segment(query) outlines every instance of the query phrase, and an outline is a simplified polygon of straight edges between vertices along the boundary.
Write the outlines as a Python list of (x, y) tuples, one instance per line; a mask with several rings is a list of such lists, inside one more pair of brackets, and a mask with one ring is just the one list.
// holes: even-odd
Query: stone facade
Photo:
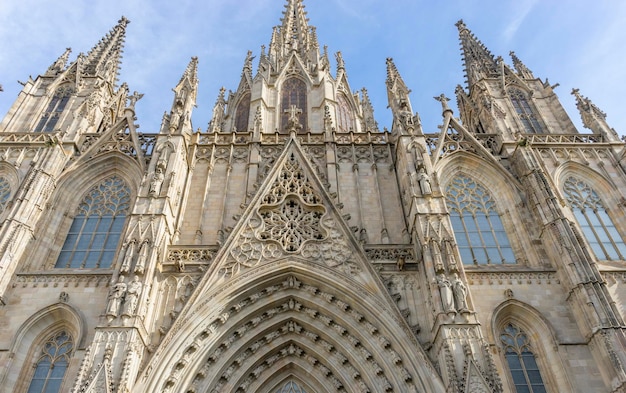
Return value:
[(461, 118), (455, 118), (444, 95), (435, 98), (442, 104), (442, 124), (437, 134), (425, 133), (409, 99), (409, 90), (391, 59), (387, 59), (387, 87), (393, 125), (379, 130), (366, 89), (356, 92), (349, 85), (342, 53), (335, 53), (336, 69), (331, 70), (328, 52), (321, 49), (300, 0), (288, 0), (284, 14), (254, 70), (252, 52), (246, 55), (239, 87), (231, 94), (220, 90), (207, 131), (194, 131), (190, 122), (198, 87), (196, 58), (192, 58), (174, 90), (174, 100), (157, 134), (138, 133), (134, 107), (142, 95), (115, 80), (128, 21), (124, 18), (88, 53), (71, 62), (68, 49), (41, 75), (28, 81), (0, 127), (0, 392), (42, 392), (44, 384), (61, 392), (513, 392), (527, 385), (535, 392), (626, 392), (626, 362), (624, 313), (626, 270), (626, 148), (590, 99), (573, 90), (587, 133), (578, 133), (549, 84), (540, 80), (512, 53), (512, 67), (492, 55), (461, 21), (457, 24), (469, 86), (455, 90)]

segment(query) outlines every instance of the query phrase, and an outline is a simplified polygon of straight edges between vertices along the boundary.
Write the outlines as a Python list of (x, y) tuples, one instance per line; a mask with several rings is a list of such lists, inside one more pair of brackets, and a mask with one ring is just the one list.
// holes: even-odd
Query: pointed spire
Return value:
[(186, 79), (190, 84), (195, 85), (198, 83), (197, 75), (198, 61), (198, 57), (193, 56), (190, 61), (178, 84), (178, 85), (182, 85)]
[(388, 102), (394, 116), (394, 125), (392, 131), (396, 130), (412, 134), (415, 129), (413, 114), (409, 97), (410, 91), (403, 80), (394, 63), (392, 58), (387, 58), (387, 79), (386, 81), (388, 97)]
[(122, 17), (116, 26), (92, 48), (84, 59), (83, 68), (84, 75), (89, 76), (93, 76), (100, 75), (111, 83), (115, 84), (120, 65), (125, 38), (126, 27), (130, 22), (127, 18)]
[(362, 103), (364, 123), (364, 128), (363, 126), (364, 131), (375, 132), (379, 132), (378, 124), (374, 117), (374, 109), (370, 99), (366, 88), (362, 88), (361, 92), (362, 96)]
[(62, 55), (50, 66), (46, 72), (46, 75), (55, 75), (63, 71), (66, 67), (70, 53), (71, 53), (71, 48), (66, 48), (66, 49)]
[(513, 64), (517, 72), (522, 78), (529, 79), (534, 79), (534, 76), (532, 72), (516, 55), (513, 51), (510, 51), (509, 55), (511, 56)]
[(593, 131), (594, 133), (603, 135), (609, 141), (614, 141), (616, 142), (620, 140), (618, 134), (610, 127), (606, 121), (606, 114), (602, 111), (588, 98), (580, 94), (579, 89), (572, 89), (571, 94), (575, 96), (576, 101), (576, 105), (581, 115), (583, 126)]
[(224, 117), (224, 113), (226, 104), (225, 95), (226, 90), (223, 86), (219, 92), (218, 97), (214, 106), (212, 114), (212, 119), (209, 124), (209, 128), (208, 132), (214, 133), (218, 132), (222, 132), (222, 129)]
[(497, 61), (487, 48), (474, 35), (466, 26), (461, 19), (456, 24), (459, 31), (459, 38), (463, 55), (466, 77), (470, 87), (475, 83), (484, 78), (498, 75), (498, 70)]
[(318, 63), (319, 58), (319, 45), (317, 41), (317, 35), (314, 27), (308, 27), (308, 21), (302, 0), (287, 0), (281, 21), (281, 25), (274, 28), (269, 48), (269, 55), (272, 63), (277, 70), (283, 65), (285, 61), (292, 53), (297, 53), (304, 62)]

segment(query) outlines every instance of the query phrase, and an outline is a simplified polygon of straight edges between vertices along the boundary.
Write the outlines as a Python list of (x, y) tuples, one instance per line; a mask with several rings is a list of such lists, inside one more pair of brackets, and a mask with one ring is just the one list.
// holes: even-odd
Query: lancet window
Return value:
[(603, 260), (626, 260), (626, 245), (609, 215), (606, 208), (596, 192), (588, 184), (581, 180), (570, 176), (564, 183), (564, 194), (588, 243), (598, 259)]
[(248, 129), (249, 116), (250, 108), (250, 94), (246, 93), (240, 101), (237, 107), (235, 118), (235, 128), (237, 132), (246, 132)]
[(281, 131), (288, 131), (290, 115), (290, 110), (294, 107), (297, 112), (297, 118), (301, 127), (301, 131), (307, 131), (307, 90), (305, 82), (298, 78), (290, 78), (283, 83), (281, 93)]
[(349, 103), (344, 94), (339, 94), (338, 99), (337, 124), (339, 132), (347, 132), (353, 130), (354, 124), (354, 120), (352, 111)]
[(543, 128), (540, 123), (537, 116), (536, 111), (528, 100), (527, 95), (518, 89), (509, 89), (508, 91), (509, 97), (513, 106), (517, 113), (518, 117), (522, 124), (526, 133), (543, 133)]
[(453, 228), (463, 263), (468, 264), (488, 264), (515, 263), (515, 257), (501, 219), (496, 209), (496, 205), (492, 196), (484, 187), (468, 177), (463, 175), (457, 175), (447, 187), (446, 192), (446, 201), (448, 205)]
[(37, 132), (52, 132), (58, 121), (73, 92), (72, 88), (68, 87), (66, 88), (59, 88), (49, 103), (34, 131)]
[(78, 211), (71, 225), (55, 267), (60, 268), (110, 268), (112, 264), (125, 222), (127, 212), (130, 206), (130, 190), (123, 180), (116, 176), (112, 176), (90, 189), (79, 206)]
[(534, 354), (528, 336), (518, 327), (512, 324), (508, 324), (503, 330), (500, 336), (500, 341), (504, 348), (504, 353), (516, 392), (521, 393), (545, 393), (546, 389)]
[(61, 331), (47, 339), (34, 364), (34, 370), (27, 393), (56, 393), (60, 392), (62, 383), (66, 372), (74, 345), (72, 337), (65, 331)]

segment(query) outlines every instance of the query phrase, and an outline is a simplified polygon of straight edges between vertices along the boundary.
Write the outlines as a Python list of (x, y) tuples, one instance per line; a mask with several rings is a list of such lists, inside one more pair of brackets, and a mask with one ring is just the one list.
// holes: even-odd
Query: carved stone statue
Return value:
[(134, 255), (135, 245), (136, 241), (137, 240), (133, 239), (128, 242), (124, 256), (123, 262), (120, 268), (120, 272), (125, 273), (129, 271)]
[(150, 184), (149, 196), (156, 197), (160, 194), (161, 187), (163, 183), (164, 179), (163, 169), (161, 167), (157, 167)]
[(467, 288), (455, 272), (453, 275), (453, 280), (452, 284), (453, 286), (454, 298), (457, 310), (460, 312), (467, 312), (468, 310), (467, 302), (466, 298), (467, 294)]
[(129, 103), (128, 108), (135, 110), (134, 109), (135, 105), (137, 101), (141, 99), (144, 95), (145, 94), (141, 94), (136, 91), (133, 94), (128, 96)]
[(131, 316), (135, 315), (139, 297), (142, 291), (143, 284), (139, 280), (139, 276), (134, 276), (132, 280), (128, 285), (125, 297), (124, 309), (122, 315), (127, 316)]
[(117, 281), (113, 286), (110, 293), (108, 298), (108, 302), (106, 310), (106, 315), (110, 322), (119, 315), (120, 309), (126, 293), (127, 287), (124, 276), (120, 275)]
[(448, 313), (452, 313), (455, 312), (453, 291), (451, 283), (443, 273), (438, 274), (436, 280), (439, 289), (441, 298), (444, 311)]
[(417, 177), (420, 189), (422, 195), (431, 195), (432, 193), (431, 181), (423, 166), (421, 166), (418, 171), (418, 173)]
[(142, 243), (139, 251), (139, 255), (137, 261), (134, 271), (134, 272), (139, 274), (143, 274), (148, 254), (149, 240), (145, 239)]

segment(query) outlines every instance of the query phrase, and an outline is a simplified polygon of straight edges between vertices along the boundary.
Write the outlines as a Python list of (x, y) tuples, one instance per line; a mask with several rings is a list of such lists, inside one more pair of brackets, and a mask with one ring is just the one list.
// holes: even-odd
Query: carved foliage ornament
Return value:
[(350, 273), (358, 268), (349, 260), (353, 253), (344, 235), (336, 226), (335, 220), (331, 217), (323, 204), (321, 195), (313, 187), (305, 172), (292, 152), (285, 162), (273, 184), (263, 197), (260, 205), (239, 237), (238, 242), (231, 250), (229, 260), (222, 269), (222, 273), (229, 275), (235, 274), (243, 268), (248, 268), (257, 264), (263, 259), (275, 259), (285, 255), (301, 253), (304, 257), (322, 262), (329, 267), (345, 264)]

